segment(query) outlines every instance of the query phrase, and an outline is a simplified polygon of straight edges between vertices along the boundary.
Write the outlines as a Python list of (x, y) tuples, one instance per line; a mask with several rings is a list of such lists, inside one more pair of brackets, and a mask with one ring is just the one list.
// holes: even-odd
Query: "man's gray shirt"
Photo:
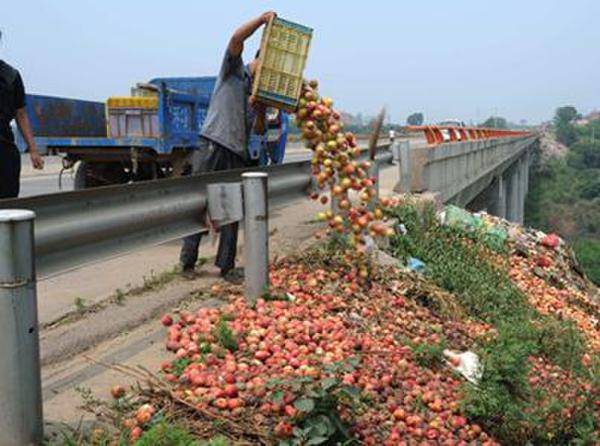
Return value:
[(213, 92), (206, 117), (200, 135), (230, 150), (244, 159), (247, 159), (247, 147), (251, 126), (249, 122), (248, 99), (251, 87), (251, 83), (245, 71), (241, 56), (232, 57), (227, 49)]

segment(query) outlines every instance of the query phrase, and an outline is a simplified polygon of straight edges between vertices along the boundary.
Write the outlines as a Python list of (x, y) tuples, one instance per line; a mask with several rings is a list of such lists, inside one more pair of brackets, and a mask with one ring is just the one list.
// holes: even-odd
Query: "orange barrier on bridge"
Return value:
[(405, 129), (410, 132), (424, 132), (427, 140), (428, 144), (436, 145), (446, 142), (465, 141), (506, 137), (517, 136), (524, 136), (532, 133), (528, 131), (523, 131), (499, 129), (481, 128), (473, 128), (449, 126), (406, 126)]

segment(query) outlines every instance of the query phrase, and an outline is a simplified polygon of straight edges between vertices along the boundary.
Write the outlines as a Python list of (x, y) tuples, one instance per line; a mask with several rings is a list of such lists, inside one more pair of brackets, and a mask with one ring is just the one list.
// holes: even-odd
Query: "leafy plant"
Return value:
[(127, 293), (122, 290), (118, 287), (115, 291), (114, 296), (114, 302), (118, 305), (124, 305), (127, 294)]
[(238, 348), (238, 344), (237, 339), (235, 335), (228, 325), (226, 316), (222, 315), (219, 320), (214, 330), (214, 335), (218, 343), (224, 348), (230, 351), (235, 352)]
[(426, 275), (438, 285), (457, 295), (465, 309), (472, 315), (494, 324), (509, 314), (514, 314), (518, 308), (523, 308), (526, 304), (526, 298), (512, 283), (505, 272), (486, 262), (481, 261), (482, 253), (481, 246), (476, 243), (465, 243), (466, 233), (457, 229), (440, 225), (436, 220), (432, 209), (427, 209), (421, 214), (412, 206), (406, 205), (395, 208), (393, 215), (406, 225), (408, 231), (406, 236), (397, 235), (391, 238), (390, 251), (395, 257), (405, 259), (411, 257), (419, 258), (427, 264)]
[(266, 301), (290, 301), (290, 299), (288, 295), (284, 294), (273, 294), (268, 291), (267, 291), (262, 294), (261, 298)]
[(341, 373), (349, 373), (355, 370), (358, 361), (352, 359), (345, 362), (339, 362), (324, 366), (323, 370), (329, 377), (319, 380), (309, 377), (303, 376), (292, 378), (288, 380), (278, 379), (270, 380), (266, 387), (273, 390), (271, 396), (274, 402), (280, 403), (286, 393), (291, 392), (295, 397), (293, 406), (298, 411), (295, 420), (292, 438), (280, 441), (279, 446), (288, 446), (338, 444), (353, 444), (354, 441), (349, 432), (346, 420), (342, 419), (340, 408), (350, 414), (355, 413), (361, 405), (360, 392), (357, 388), (343, 383), (337, 376)]
[(87, 303), (86, 300), (80, 297), (76, 297), (74, 301), (75, 309), (76, 307), (76, 312), (81, 314), (85, 313), (88, 309)]
[(99, 427), (95, 426), (87, 430), (75, 429), (77, 430), (68, 427), (64, 430), (55, 435), (57, 438), (46, 440), (43, 444), (46, 446), (126, 446), (129, 444), (123, 434), (116, 438), (108, 431)]
[(482, 259), (486, 256), (478, 243), (467, 243), (466, 239), (472, 237), (459, 229), (440, 225), (432, 215), (433, 211), (429, 209), (422, 215), (412, 206), (404, 205), (394, 210), (394, 216), (404, 223), (408, 231), (407, 236), (393, 236), (390, 247), (392, 254), (400, 258), (417, 257), (423, 260), (427, 265), (426, 275), (438, 285), (455, 294), (470, 315), (481, 319), (496, 326), (500, 332), (506, 331), (506, 335), (527, 347), (529, 354), (542, 354), (555, 360), (560, 365), (573, 370), (580, 369), (580, 359), (584, 351), (583, 341), (578, 331), (567, 322), (560, 322), (550, 317), (544, 317), (528, 304), (526, 297), (513, 283), (505, 271)]
[(143, 434), (141, 438), (135, 443), (135, 446), (196, 446), (213, 445), (218, 446), (214, 443), (201, 443), (197, 440), (186, 430), (182, 427), (165, 422), (161, 422), (156, 424)]
[(582, 371), (581, 364), (581, 359), (586, 349), (586, 345), (583, 337), (572, 321), (560, 321), (550, 317), (540, 317), (535, 330), (536, 340), (540, 353), (553, 360), (554, 363), (567, 370)]
[(503, 117), (495, 116), (491, 116), (478, 126), (481, 126), (479, 127), (490, 128), (505, 129), (509, 127), (509, 125), (507, 119)]
[(447, 348), (447, 343), (445, 339), (443, 339), (436, 343), (425, 342), (416, 344), (410, 344), (415, 358), (416, 362), (423, 367), (432, 368), (436, 368), (443, 364), (443, 351)]
[(527, 195), (525, 220), (526, 224), (548, 232), (558, 232), (571, 243), (584, 270), (593, 282), (600, 285), (600, 244), (597, 240), (600, 236), (600, 163), (600, 121), (592, 121), (586, 125), (574, 127), (569, 120), (574, 115), (573, 110), (567, 109), (561, 112), (561, 117), (555, 119), (557, 138), (566, 139), (569, 147), (565, 159), (541, 160), (533, 166), (530, 182), (530, 189)]
[[(394, 210), (393, 215), (407, 227), (407, 234), (392, 237), (390, 248), (392, 254), (399, 258), (418, 257), (427, 264), (426, 275), (439, 286), (453, 293), (470, 316), (481, 319), (495, 326), (497, 336), (482, 341), (477, 349), (482, 365), (482, 375), (477, 385), (466, 384), (461, 406), (469, 418), (485, 426), (502, 444), (566, 444), (577, 439), (589, 439), (597, 427), (591, 402), (585, 403), (591, 396), (582, 396), (582, 401), (569, 401), (562, 405), (551, 401), (545, 393), (532, 390), (529, 382), (531, 366), (530, 357), (544, 357), (579, 376), (587, 373), (580, 363), (586, 348), (582, 336), (572, 323), (541, 315), (528, 304), (526, 297), (513, 283), (503, 269), (485, 260), (490, 254), (477, 234), (452, 227), (443, 226), (437, 222), (431, 209), (420, 212), (412, 206), (404, 205)], [(434, 367), (445, 345), (441, 343), (411, 345), (416, 359), (422, 366)], [(573, 417), (564, 423), (556, 421), (564, 418), (562, 410), (573, 410)]]
[(191, 363), (191, 360), (188, 358), (178, 358), (172, 362), (172, 366), (171, 373), (172, 373), (177, 376), (180, 376)]

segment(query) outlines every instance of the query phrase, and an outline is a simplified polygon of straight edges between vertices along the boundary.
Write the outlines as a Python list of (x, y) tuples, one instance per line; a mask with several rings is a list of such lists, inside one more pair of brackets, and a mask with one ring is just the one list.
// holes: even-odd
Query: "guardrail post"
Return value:
[(403, 177), (402, 168), (403, 170), (402, 148), (403, 144), (404, 146), (404, 141), (398, 141), (396, 144), (395, 150), (395, 154), (398, 164), (398, 183), (397, 187), (400, 188), (402, 187), (401, 182)]
[(244, 201), (245, 277), (246, 299), (252, 304), (266, 291), (268, 284), (268, 205), (267, 188), (268, 174), (261, 172), (250, 172), (242, 174)]
[(394, 139), (392, 139), (390, 145), (390, 150), (392, 154), (392, 159), (389, 163), (394, 164), (395, 162), (399, 162), (400, 158), (399, 149), (400, 151), (400, 142)]
[(0, 341), (0, 444), (4, 446), (17, 446), (29, 444), (41, 444), (43, 437), (43, 426), (38, 324), (33, 232), (35, 213), (27, 210), (0, 210), (0, 326), (2, 330)]
[(391, 156), (388, 162), (390, 165), (394, 165), (397, 157), (397, 150), (396, 148), (397, 144), (394, 136), (390, 138), (390, 142), (387, 151)]

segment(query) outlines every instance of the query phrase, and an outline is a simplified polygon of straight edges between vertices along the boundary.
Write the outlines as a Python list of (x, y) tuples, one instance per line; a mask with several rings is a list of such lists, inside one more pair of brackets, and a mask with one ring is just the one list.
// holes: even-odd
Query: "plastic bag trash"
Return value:
[(400, 224), (395, 225), (394, 229), (396, 233), (396, 234), (405, 235), (408, 233), (406, 226), (404, 224), (400, 223)]
[(551, 248), (557, 248), (560, 243), (560, 239), (556, 234), (552, 233), (547, 235), (543, 238), (542, 239), (540, 243), (544, 246)]
[(419, 272), (419, 273), (424, 271), (426, 267), (426, 264), (422, 261), (421, 260), (416, 258), (410, 257), (408, 260), (407, 265), (410, 271)]
[(472, 225), (473, 229), (483, 230), (488, 227), (482, 217), (482, 215), (477, 213), (472, 215)]
[(484, 240), (489, 247), (497, 251), (501, 250), (504, 246), (509, 235), (506, 229), (498, 224), (494, 224), (489, 219), (488, 214), (482, 213), (478, 213), (472, 214), (468, 211), (453, 205), (448, 205), (445, 210), (440, 215), (440, 219), (442, 224), (464, 230), (470, 233), (477, 233), (482, 235)]
[(504, 246), (508, 237), (508, 232), (504, 229), (500, 227), (487, 227), (484, 233), (484, 238), (487, 245), (493, 249), (498, 251)]
[(438, 220), (441, 224), (445, 224), (446, 218), (446, 212), (447, 211), (443, 210), (442, 211), (438, 213)]
[(455, 227), (466, 230), (472, 230), (482, 226), (482, 220), (480, 216), (473, 215), (469, 212), (463, 209), (453, 205), (448, 205), (441, 216), (443, 224), (448, 226)]
[(442, 352), (446, 359), (446, 363), (453, 369), (463, 375), (470, 383), (477, 384), (481, 378), (483, 371), (481, 364), (477, 355), (473, 352), (467, 351), (459, 353), (447, 349)]

